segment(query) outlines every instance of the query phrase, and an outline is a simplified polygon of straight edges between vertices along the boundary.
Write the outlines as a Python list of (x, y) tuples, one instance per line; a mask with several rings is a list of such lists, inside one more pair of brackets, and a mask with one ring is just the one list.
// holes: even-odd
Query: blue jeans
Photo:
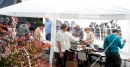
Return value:
[(118, 66), (117, 66), (111, 58), (112, 57), (113, 58), (119, 61), (120, 61), (120, 64), (121, 62), (120, 54), (117, 52), (113, 52), (115, 53), (111, 53), (111, 57), (110, 56), (110, 53), (107, 53), (106, 56), (106, 60), (105, 67), (117, 67), (121, 67), (121, 64)]
[(50, 34), (46, 34), (46, 39), (50, 41), (51, 41), (51, 34), (49, 33)]

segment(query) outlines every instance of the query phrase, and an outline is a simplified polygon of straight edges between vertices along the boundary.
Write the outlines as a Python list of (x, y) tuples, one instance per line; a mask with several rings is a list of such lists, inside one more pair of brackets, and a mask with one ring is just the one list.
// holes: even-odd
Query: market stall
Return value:
[[(78, 0), (30, 0), (32, 1), (28, 1), (20, 3), (10, 6), (0, 9), (0, 14), (5, 15), (11, 16), (28, 17), (38, 17), (43, 18), (47, 17), (52, 18), (53, 22), (52, 27), (52, 40), (56, 39), (55, 38), (56, 28), (56, 19), (95, 19), (106, 20), (117, 19), (130, 20), (130, 7), (128, 5), (130, 4), (126, 1), (116, 1), (111, 0), (107, 1), (101, 0), (96, 1), (88, 0), (82, 0), (84, 1)], [(53, 46), (52, 44), (50, 58), (50, 63), (52, 63), (53, 55)], [(53, 40), (51, 43), (55, 43)], [(30, 5), (32, 6), (27, 6)], [(70, 5), (67, 5), (68, 4)], [(93, 5), (94, 4), (96, 5)]]

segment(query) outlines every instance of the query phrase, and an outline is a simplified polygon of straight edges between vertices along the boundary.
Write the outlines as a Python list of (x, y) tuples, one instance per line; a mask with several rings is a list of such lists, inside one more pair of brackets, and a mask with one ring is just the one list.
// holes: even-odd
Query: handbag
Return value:
[(110, 57), (113, 61), (114, 65), (117, 67), (121, 67), (121, 58), (119, 57), (120, 58), (116, 58), (112, 57), (111, 52), (111, 51), (108, 41), (106, 43), (108, 47), (110, 53)]
[(67, 61), (70, 61), (77, 60), (76, 54), (72, 52), (68, 51), (67, 57)]

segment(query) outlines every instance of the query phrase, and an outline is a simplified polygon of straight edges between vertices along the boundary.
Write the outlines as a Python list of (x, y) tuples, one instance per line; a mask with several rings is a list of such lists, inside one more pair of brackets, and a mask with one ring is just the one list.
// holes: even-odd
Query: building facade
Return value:
[[(41, 22), (44, 20), (42, 18), (38, 18), (24, 17), (18, 17), (18, 21), (19, 21), (17, 25), (17, 27), (21, 24), (23, 24), (25, 22), (30, 22), (31, 23), (31, 27), (30, 30), (35, 30), (35, 28), (40, 24), (36, 22), (42, 21)], [(22, 0), (0, 0), (0, 8), (2, 8), (15, 4), (22, 2)], [(0, 15), (0, 21), (3, 21), (5, 17), (6, 18), (10, 18), (11, 20), (11, 16)]]

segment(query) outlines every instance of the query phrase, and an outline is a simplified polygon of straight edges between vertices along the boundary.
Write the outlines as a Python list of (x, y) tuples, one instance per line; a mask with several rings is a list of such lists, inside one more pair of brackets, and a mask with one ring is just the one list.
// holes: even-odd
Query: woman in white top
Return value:
[(67, 31), (64, 33), (63, 33), (66, 45), (65, 44), (66, 48), (65, 56), (64, 59), (65, 57), (64, 62), (65, 64), (66, 62), (68, 51), (69, 50), (71, 46), (71, 42), (75, 42), (81, 40), (78, 38), (76, 38), (71, 34), (70, 29), (71, 31), (71, 27), (68, 27)]

